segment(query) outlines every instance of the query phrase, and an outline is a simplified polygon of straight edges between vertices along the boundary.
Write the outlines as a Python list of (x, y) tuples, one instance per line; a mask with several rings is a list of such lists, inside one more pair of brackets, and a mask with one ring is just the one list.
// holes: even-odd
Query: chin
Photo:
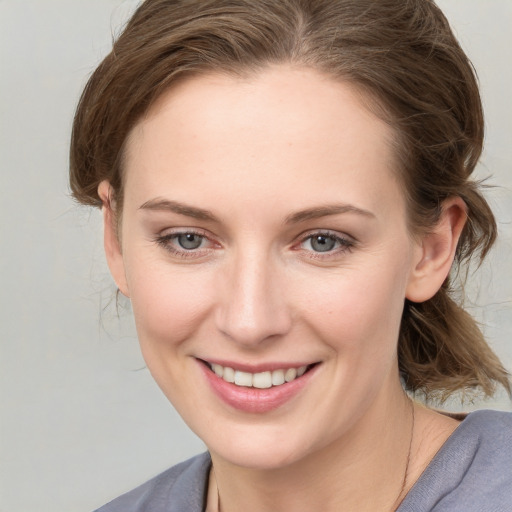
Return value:
[(271, 446), (263, 448), (255, 445), (250, 447), (246, 446), (239, 449), (232, 447), (229, 451), (217, 452), (211, 451), (211, 453), (233, 465), (256, 471), (265, 471), (278, 470), (294, 464), (303, 458), (302, 450), (294, 449), (277, 449)]
[(219, 442), (218, 436), (211, 444), (206, 443), (213, 458), (221, 459), (233, 465), (253, 470), (277, 470), (291, 465), (308, 456), (314, 448), (307, 442), (308, 436), (302, 428), (300, 439), (290, 435), (289, 429), (279, 430), (265, 426), (256, 425), (257, 432), (250, 433), (250, 429), (242, 429), (236, 434), (227, 434), (222, 437), (223, 441)]

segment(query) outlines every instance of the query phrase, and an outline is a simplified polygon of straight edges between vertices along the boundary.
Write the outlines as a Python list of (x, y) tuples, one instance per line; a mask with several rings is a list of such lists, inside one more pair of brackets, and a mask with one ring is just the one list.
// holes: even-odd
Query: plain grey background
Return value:
[[(129, 308), (121, 308), (119, 319), (112, 303), (114, 292), (103, 257), (99, 212), (76, 206), (69, 198), (67, 182), (67, 156), (72, 116), (79, 94), (89, 74), (110, 49), (112, 33), (116, 33), (138, 2), (131, 0), (0, 0), (0, 246), (0, 406), (0, 512), (87, 512), (173, 464), (204, 449), (201, 442), (191, 434), (153, 382), (139, 354)], [(512, 250), (512, 57), (512, 2), (508, 0), (439, 0), (479, 73), (487, 119), (486, 149), (478, 175), (494, 175), (490, 182), (499, 186), (488, 195), (498, 217), (501, 234), (499, 245), (468, 288), (471, 310), (484, 324), (487, 337), (508, 368), (512, 370), (512, 266), (508, 257)], [(464, 410), (486, 407), (512, 410), (510, 401), (501, 392), (493, 402), (468, 404)], [(454, 402), (449, 407), (460, 411), (460, 403)]]

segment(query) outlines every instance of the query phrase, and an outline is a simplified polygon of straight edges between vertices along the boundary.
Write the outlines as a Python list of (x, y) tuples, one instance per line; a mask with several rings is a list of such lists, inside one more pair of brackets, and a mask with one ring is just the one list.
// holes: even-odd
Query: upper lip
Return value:
[(241, 362), (237, 362), (219, 359), (198, 359), (209, 365), (217, 364), (224, 367), (229, 367), (235, 370), (251, 373), (258, 373), (277, 370), (286, 370), (290, 368), (299, 368), (303, 366), (309, 366), (317, 363), (320, 361), (296, 362), (267, 362), (255, 364), (250, 364)]

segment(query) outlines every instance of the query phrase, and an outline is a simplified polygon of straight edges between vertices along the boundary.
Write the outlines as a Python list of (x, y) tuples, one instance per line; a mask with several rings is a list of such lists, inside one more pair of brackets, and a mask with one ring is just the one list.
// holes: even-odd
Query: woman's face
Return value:
[(122, 254), (115, 277), (122, 291), (131, 297), (143, 355), (154, 378), (181, 415), (215, 455), (238, 465), (260, 468), (281, 467), (349, 438), (354, 429), (386, 409), (401, 396), (397, 365), (396, 347), (401, 315), (419, 249), (407, 232), (404, 198), (397, 180), (389, 127), (366, 110), (352, 89), (312, 71), (281, 66), (269, 69), (247, 80), (212, 74), (185, 81), (164, 95), (132, 132), (127, 145), (125, 195), (121, 236)]

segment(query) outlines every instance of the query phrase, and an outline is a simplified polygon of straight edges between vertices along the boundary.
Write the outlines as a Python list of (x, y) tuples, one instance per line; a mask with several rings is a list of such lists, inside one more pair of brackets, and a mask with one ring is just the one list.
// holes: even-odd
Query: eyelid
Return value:
[(210, 238), (210, 236), (206, 229), (200, 228), (184, 226), (184, 227), (179, 226), (177, 227), (162, 229), (157, 235), (157, 237), (169, 237), (178, 235), (183, 234), (188, 234), (188, 233), (206, 237), (206, 238)]
[[(341, 233), (337, 231), (333, 231), (328, 229), (313, 229), (301, 234), (298, 240), (294, 245), (295, 250), (301, 250), (310, 255), (307, 257), (313, 257), (317, 259), (333, 257), (351, 250), (357, 245), (357, 240), (353, 237), (345, 233)], [(320, 252), (306, 250), (301, 247), (303, 243), (314, 236), (323, 236), (331, 238), (339, 242), (340, 246), (337, 248), (330, 251)]]
[[(178, 227), (165, 230), (153, 237), (153, 242), (160, 246), (172, 255), (182, 258), (200, 258), (208, 254), (213, 250), (222, 247), (209, 232), (201, 228), (187, 227)], [(350, 252), (358, 242), (355, 238), (345, 233), (328, 229), (312, 229), (300, 234), (292, 245), (292, 250), (301, 251), (307, 254), (307, 258), (322, 259), (326, 259), (338, 256), (346, 252)], [(315, 236), (324, 236), (335, 240), (340, 245), (336, 248), (325, 252), (307, 250), (302, 247), (302, 243)], [(195, 249), (189, 249), (179, 248), (172, 243), (172, 240), (183, 234), (193, 234), (208, 240), (210, 247), (202, 247)]]
[(302, 233), (297, 237), (299, 241), (303, 241), (313, 236), (324, 236), (348, 242), (355, 244), (357, 241), (354, 237), (346, 233), (334, 230), (328, 229), (310, 229)]
[(211, 245), (220, 247), (219, 243), (212, 240), (213, 237), (205, 230), (200, 228), (186, 227), (179, 227), (165, 230), (153, 237), (153, 241), (171, 254), (183, 258), (200, 258), (210, 252), (215, 247), (203, 247), (196, 249), (192, 249), (188, 250), (184, 248), (180, 249), (171, 242), (180, 235), (191, 234), (199, 236), (207, 240)]

